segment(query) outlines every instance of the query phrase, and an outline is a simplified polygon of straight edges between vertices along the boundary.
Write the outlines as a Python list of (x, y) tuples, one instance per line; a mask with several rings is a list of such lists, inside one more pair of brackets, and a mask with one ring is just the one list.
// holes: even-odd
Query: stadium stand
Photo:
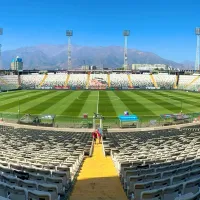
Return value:
[[(133, 74), (121, 73), (99, 74), (69, 74), (61, 73), (59, 74), (54, 74), (42, 75), (38, 74), (26, 75), (21, 75), (21, 80), (23, 88), (34, 88), (59, 89), (66, 88), (71, 89), (69, 88), (80, 89), (97, 89), (116, 88), (121, 89), (136, 88), (147, 89), (151, 88), (155, 88), (167, 89), (171, 89), (176, 88), (177, 84), (177, 79), (176, 75), (161, 74), (157, 74), (152, 76), (148, 74)], [(187, 88), (188, 84), (193, 81), (193, 76), (180, 76), (180, 84), (179, 89), (183, 89)], [(198, 81), (195, 82), (198, 83)]]
[(150, 74), (132, 74), (131, 77), (132, 83), (134, 88), (141, 88), (146, 89), (146, 87), (154, 87), (154, 86), (149, 75)]
[(52, 87), (50, 88), (56, 87), (60, 87), (64, 86), (67, 74), (61, 73), (63, 74), (48, 74), (48, 75), (45, 80), (43, 84), (41, 85), (44, 87)]
[(195, 81), (197, 77), (198, 79), (198, 76), (184, 75), (180, 75), (179, 80), (179, 84), (178, 88), (181, 89), (193, 90), (195, 87), (195, 83), (194, 79)]
[(64, 198), (72, 183), (83, 161), (85, 155), (89, 155), (92, 147), (92, 138), (90, 134), (86, 133), (79, 133), (61, 132), (40, 130), (28, 129), (13, 129), (12, 127), (0, 128), (0, 144), (1, 148), (0, 155), (0, 196), (15, 200), (37, 199), (56, 200)]
[(67, 86), (71, 88), (78, 88), (82, 89), (86, 87), (87, 78), (87, 74), (70, 74), (70, 78), (69, 79), (68, 84)]
[(40, 84), (44, 77), (44, 75), (40, 74), (30, 74), (28, 75), (21, 75), (21, 84), (23, 88), (28, 89), (30, 88), (31, 89), (39, 88), (40, 86)]
[(110, 74), (111, 86), (112, 87), (119, 87), (123, 89), (128, 89), (129, 87), (129, 82), (127, 74)]
[(17, 75), (2, 75), (4, 76), (0, 76), (0, 89), (3, 91), (10, 90), (14, 90), (19, 88), (18, 77)]
[(175, 75), (161, 74), (156, 74), (155, 73), (154, 78), (157, 83), (158, 87), (166, 89), (173, 89), (174, 84), (176, 80), (176, 76)]
[(104, 151), (111, 154), (114, 163), (116, 168), (119, 173), (122, 184), (129, 198), (133, 200), (148, 199), (162, 199), (166, 200), (170, 199), (193, 199), (193, 197), (199, 193), (200, 179), (200, 166), (199, 151), (200, 139), (199, 134), (200, 128), (191, 129), (173, 129), (143, 132), (125, 133), (105, 133), (106, 141), (104, 141)]

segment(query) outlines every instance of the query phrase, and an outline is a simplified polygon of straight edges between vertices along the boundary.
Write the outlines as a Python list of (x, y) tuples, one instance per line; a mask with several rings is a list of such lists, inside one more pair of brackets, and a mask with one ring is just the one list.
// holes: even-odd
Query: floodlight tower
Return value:
[(71, 38), (73, 35), (73, 31), (72, 30), (68, 30), (66, 31), (66, 35), (68, 38), (68, 70), (72, 69), (71, 54)]
[(130, 31), (129, 30), (125, 30), (123, 31), (124, 41), (124, 70), (127, 70), (128, 68), (128, 63), (127, 48), (127, 44), (128, 36), (130, 35)]
[[(0, 42), (0, 69), (2, 69), (2, 55), (1, 50), (2, 44)], [(0, 35), (3, 35), (3, 28), (0, 28)]]
[(196, 70), (200, 70), (199, 68), (200, 62), (200, 29), (198, 26), (195, 30), (195, 33), (197, 37), (197, 43), (196, 54), (195, 69)]

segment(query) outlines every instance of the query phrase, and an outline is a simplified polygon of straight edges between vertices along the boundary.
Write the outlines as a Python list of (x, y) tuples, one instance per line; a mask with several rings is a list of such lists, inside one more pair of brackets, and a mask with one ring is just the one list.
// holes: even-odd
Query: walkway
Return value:
[(70, 198), (70, 200), (127, 200), (127, 198), (124, 192), (119, 179), (117, 172), (111, 159), (111, 157), (104, 157), (101, 144), (99, 144), (94, 146), (94, 149), (93, 156), (85, 159), (81, 170), (76, 183), (74, 189)]

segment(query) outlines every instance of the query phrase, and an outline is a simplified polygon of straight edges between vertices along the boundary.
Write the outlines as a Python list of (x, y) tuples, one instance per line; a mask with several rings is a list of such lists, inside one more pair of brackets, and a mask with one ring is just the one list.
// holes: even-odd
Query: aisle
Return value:
[(117, 172), (111, 159), (111, 157), (104, 157), (101, 144), (99, 144), (94, 146), (94, 149), (93, 156), (85, 159), (84, 163), (81, 170), (76, 183), (74, 189), (70, 198), (70, 200), (127, 200), (127, 198), (120, 183), (119, 176), (118, 178)]

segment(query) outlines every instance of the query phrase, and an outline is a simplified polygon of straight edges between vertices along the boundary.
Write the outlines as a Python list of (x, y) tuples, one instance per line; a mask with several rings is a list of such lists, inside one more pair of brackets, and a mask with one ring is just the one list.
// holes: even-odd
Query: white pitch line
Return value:
[(98, 109), (99, 105), (99, 92), (98, 90), (97, 103), (97, 113), (98, 115), (98, 111), (99, 107)]

